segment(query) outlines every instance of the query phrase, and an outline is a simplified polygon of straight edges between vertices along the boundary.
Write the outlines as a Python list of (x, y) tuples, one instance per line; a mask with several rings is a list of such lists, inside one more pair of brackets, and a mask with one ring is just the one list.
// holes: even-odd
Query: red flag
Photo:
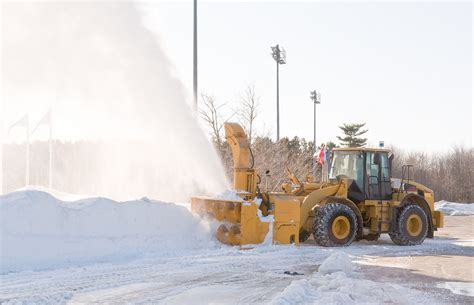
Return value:
[(321, 149), (319, 153), (318, 160), (318, 161), (321, 165), (325, 163), (325, 153), (324, 149)]

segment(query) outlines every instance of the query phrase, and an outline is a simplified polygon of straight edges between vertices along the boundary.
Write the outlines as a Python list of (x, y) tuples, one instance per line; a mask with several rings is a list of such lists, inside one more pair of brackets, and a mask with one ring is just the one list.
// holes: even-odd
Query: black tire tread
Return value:
[[(329, 203), (315, 210), (315, 219), (313, 225), (313, 235), (315, 240), (319, 245), (327, 247), (345, 246), (349, 246), (353, 242), (356, 237), (358, 229), (357, 217), (354, 211), (349, 207), (344, 204), (340, 203)], [(330, 237), (328, 229), (330, 226), (329, 222), (334, 215), (342, 215), (348, 216), (352, 220), (351, 223), (355, 225), (351, 227), (351, 231), (347, 242), (343, 244), (339, 244), (333, 241)]]
[(300, 231), (299, 236), (299, 242), (301, 243), (305, 243), (303, 242), (307, 241), (311, 234), (310, 232), (304, 231)]
[[(396, 244), (402, 246), (413, 246), (417, 245), (422, 244), (428, 233), (428, 218), (426, 214), (423, 209), (419, 206), (415, 204), (410, 204), (399, 210), (397, 216), (397, 220), (396, 224), (397, 226), (394, 232), (389, 233), (391, 240)], [(415, 241), (410, 239), (408, 235), (404, 233), (403, 229), (402, 229), (405, 224), (405, 218), (409, 215), (412, 210), (418, 211), (423, 215), (422, 220), (424, 223), (423, 228), (424, 226), (424, 231), (421, 238)]]

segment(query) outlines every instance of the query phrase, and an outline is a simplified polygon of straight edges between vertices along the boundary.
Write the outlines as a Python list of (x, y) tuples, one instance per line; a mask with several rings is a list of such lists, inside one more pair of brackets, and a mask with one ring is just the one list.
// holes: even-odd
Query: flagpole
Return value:
[(3, 133), (2, 136), (0, 146), (0, 195), (3, 195)]
[(52, 113), (50, 113), (50, 120), (49, 124), (50, 126), (49, 134), (49, 189), (52, 189), (52, 167), (53, 169), (52, 160)]
[(2, 137), (0, 145), (0, 195), (3, 195), (3, 135), (2, 133)]
[(29, 133), (29, 117), (27, 118), (26, 131), (26, 178), (26, 186), (30, 185), (29, 184), (29, 174), (30, 176), (29, 167), (29, 158), (30, 152)]
[[(0, 195), (3, 195), (3, 148), (4, 136), (5, 136), (3, 132), (4, 131), (3, 126), (3, 120), (0, 120), (1, 124), (0, 122)], [(3, 113), (2, 114), (3, 116)]]

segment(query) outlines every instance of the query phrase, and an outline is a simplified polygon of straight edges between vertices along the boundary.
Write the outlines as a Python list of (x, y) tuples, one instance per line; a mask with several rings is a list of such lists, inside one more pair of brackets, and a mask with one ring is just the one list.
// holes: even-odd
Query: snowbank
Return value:
[(68, 202), (62, 201), (45, 192), (40, 191), (24, 190), (0, 196), (0, 273), (23, 270), (33, 270), (65, 266), (72, 264), (116, 260), (134, 257), (144, 253), (166, 255), (174, 254), (191, 249), (208, 248), (214, 245), (209, 228), (202, 220), (192, 215), (186, 208), (170, 203), (151, 201), (145, 198), (137, 201), (117, 202), (104, 198), (91, 198)]
[(359, 304), (363, 303), (378, 304), (386, 303), (401, 304), (428, 303), (433, 302), (433, 300), (417, 291), (391, 283), (384, 282), (380, 283), (365, 279), (353, 272), (354, 268), (351, 260), (348, 255), (342, 252), (335, 252), (324, 261), (321, 265), (318, 272), (306, 279), (295, 280), (278, 295), (272, 300), (272, 304)]
[(17, 191), (39, 191), (48, 193), (54, 197), (61, 200), (62, 201), (76, 201), (87, 198), (91, 197), (93, 196), (88, 196), (75, 194), (67, 193), (62, 192), (55, 189), (49, 188), (44, 186), (34, 185), (28, 185), (16, 190)]
[(319, 296), (315, 288), (308, 279), (302, 279), (291, 282), (291, 284), (284, 289), (283, 292), (276, 296), (276, 298), (270, 303), (275, 305), (298, 304), (307, 304), (313, 302), (317, 300)]
[(449, 202), (442, 200), (444, 201), (436, 202), (435, 205), (435, 210), (441, 211), (442, 212), (446, 215), (455, 216), (463, 216), (474, 215), (474, 204), (470, 203), (457, 203)]
[(347, 254), (343, 252), (335, 252), (324, 261), (320, 266), (318, 270), (321, 274), (328, 274), (336, 272), (343, 272), (346, 274), (350, 274), (354, 269), (354, 267), (351, 260)]

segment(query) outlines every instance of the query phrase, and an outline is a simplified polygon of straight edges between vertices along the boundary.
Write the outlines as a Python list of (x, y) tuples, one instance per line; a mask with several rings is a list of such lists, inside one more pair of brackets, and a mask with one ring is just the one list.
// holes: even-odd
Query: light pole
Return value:
[(197, 97), (198, 85), (198, 78), (197, 47), (197, 0), (194, 0), (194, 19), (193, 40), (193, 94), (195, 111), (197, 112), (198, 110), (198, 101)]
[(277, 70), (277, 79), (276, 77), (277, 83), (277, 87), (276, 85), (277, 91), (276, 95), (277, 97), (277, 140), (278, 142), (280, 138), (279, 119), (279, 65), (282, 64), (286, 64), (286, 53), (285, 49), (281, 47), (277, 44), (275, 47), (271, 47), (272, 51), (272, 56), (276, 62)]
[(321, 103), (321, 95), (315, 90), (314, 90), (310, 92), (310, 97), (314, 104), (314, 122), (313, 141), (313, 177), (317, 178), (316, 177), (316, 164), (314, 156), (316, 152), (316, 126), (316, 105)]

